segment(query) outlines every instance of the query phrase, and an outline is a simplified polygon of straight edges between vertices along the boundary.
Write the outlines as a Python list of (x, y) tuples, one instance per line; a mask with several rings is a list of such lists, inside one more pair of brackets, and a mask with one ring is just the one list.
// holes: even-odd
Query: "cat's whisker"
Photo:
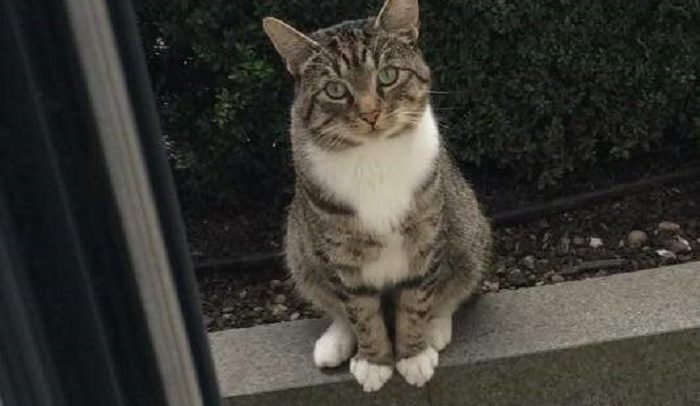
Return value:
[(464, 110), (467, 108), (465, 107), (455, 106), (453, 107), (433, 107), (432, 109), (436, 111), (445, 111), (460, 110)]
[(343, 137), (338, 133), (334, 133), (330, 139), (329, 140), (327, 145), (329, 149), (333, 150), (334, 149), (338, 146), (341, 141)]
[(324, 134), (321, 140), (326, 147), (330, 148), (334, 147), (334, 146), (337, 142), (338, 134), (337, 136), (335, 132), (329, 132), (325, 134)]
[(401, 111), (394, 114), (395, 115), (391, 118), (394, 118), (398, 120), (404, 120), (404, 119), (408, 120), (410, 124), (417, 124), (418, 121), (422, 118), (424, 113), (422, 112), (405, 111)]
[(441, 128), (451, 129), (451, 126), (447, 124), (443, 123), (445, 122), (438, 121), (438, 126)]
[(463, 91), (459, 91), (461, 90), (455, 91), (443, 91), (435, 90), (431, 90), (427, 92), (431, 94), (465, 94), (470, 92), (465, 90)]
[(332, 150), (342, 143), (345, 137), (338, 131), (342, 128), (339, 124), (334, 124), (322, 130), (318, 135), (318, 141), (325, 147)]

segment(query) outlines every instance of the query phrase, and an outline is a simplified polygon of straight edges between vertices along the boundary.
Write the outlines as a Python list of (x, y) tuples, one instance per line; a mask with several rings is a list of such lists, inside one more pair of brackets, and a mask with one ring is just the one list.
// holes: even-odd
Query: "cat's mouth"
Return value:
[(366, 138), (376, 139), (383, 138), (393, 138), (401, 133), (409, 130), (417, 124), (413, 121), (389, 120), (384, 121), (375, 123), (375, 125), (369, 125), (368, 123), (364, 123), (362, 134)]
[(383, 132), (387, 131), (387, 126), (382, 123), (377, 122), (373, 124), (368, 123), (360, 120), (355, 124), (356, 132), (363, 136), (373, 138), (381, 136)]
[(402, 127), (399, 122), (395, 120), (391, 120), (387, 117), (380, 117), (377, 121), (373, 123), (369, 123), (362, 121), (359, 122), (358, 125), (359, 132), (366, 137), (375, 138), (379, 138), (384, 137), (396, 131), (397, 129)]
[(382, 135), (386, 130), (386, 128), (380, 127), (379, 127), (375, 125), (368, 129), (366, 134), (373, 137), (377, 137)]

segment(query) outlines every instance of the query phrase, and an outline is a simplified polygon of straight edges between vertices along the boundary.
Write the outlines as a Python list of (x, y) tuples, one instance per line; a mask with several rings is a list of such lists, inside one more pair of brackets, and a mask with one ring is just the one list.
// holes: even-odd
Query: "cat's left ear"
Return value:
[(267, 17), (263, 19), (263, 27), (275, 48), (285, 61), (288, 71), (294, 76), (299, 74), (300, 66), (316, 51), (321, 50), (321, 46), (316, 42), (307, 36), (280, 20), (272, 17)]
[(419, 9), (418, 0), (387, 0), (375, 20), (375, 28), (380, 28), (391, 33), (405, 38), (412, 42), (418, 38), (419, 30)]

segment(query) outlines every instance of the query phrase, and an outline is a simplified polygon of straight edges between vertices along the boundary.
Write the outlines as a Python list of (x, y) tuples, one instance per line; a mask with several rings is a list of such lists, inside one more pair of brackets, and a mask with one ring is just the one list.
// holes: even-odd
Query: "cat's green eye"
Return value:
[(325, 87), (325, 91), (328, 96), (333, 99), (340, 99), (344, 98), (347, 94), (347, 87), (343, 84), (339, 82), (329, 82)]
[(378, 76), (379, 83), (383, 86), (388, 86), (392, 84), (397, 81), (398, 75), (398, 69), (391, 67), (386, 67), (379, 71)]

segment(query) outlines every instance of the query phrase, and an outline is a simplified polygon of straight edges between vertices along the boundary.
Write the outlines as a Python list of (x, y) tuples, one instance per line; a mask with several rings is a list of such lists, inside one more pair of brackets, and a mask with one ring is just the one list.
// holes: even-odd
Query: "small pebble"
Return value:
[(247, 297), (248, 291), (245, 289), (244, 289), (239, 292), (238, 293), (238, 298), (241, 299), (245, 299)]
[(569, 252), (571, 244), (571, 240), (567, 237), (562, 237), (560, 240), (559, 245), (560, 253), (565, 254)]
[(287, 299), (286, 295), (282, 294), (279, 294), (274, 297), (273, 303), (277, 304), (281, 304), (285, 303)]
[(539, 281), (535, 283), (535, 286), (540, 286), (544, 285), (544, 281)]
[(551, 281), (555, 283), (558, 283), (563, 282), (566, 280), (563, 276), (556, 274), (555, 274), (551, 276)]
[(670, 259), (676, 259), (676, 255), (673, 252), (666, 249), (658, 249), (657, 251), (656, 249), (657, 256), (658, 255), (663, 258)]
[(679, 236), (675, 236), (674, 238), (671, 238), (664, 241), (664, 247), (675, 254), (691, 252), (692, 248), (689, 242), (683, 238)]
[(586, 244), (586, 240), (584, 238), (580, 237), (574, 237), (572, 241), (575, 246), (582, 246)]
[(225, 320), (229, 320), (234, 316), (231, 314), (225, 314), (221, 317)]
[(549, 232), (545, 232), (541, 239), (542, 241), (545, 245), (549, 245), (549, 241), (551, 237), (551, 233)]
[(486, 289), (488, 291), (495, 292), (499, 290), (500, 288), (500, 283), (497, 281), (492, 282), (490, 281), (485, 281), (483, 285)]
[(521, 270), (517, 268), (513, 268), (508, 272), (507, 279), (510, 284), (517, 286), (521, 286), (527, 283), (527, 280), (525, 276)]
[(264, 310), (264, 308), (259, 306), (257, 306), (253, 308), (253, 311), (257, 313), (263, 312)]
[(591, 237), (589, 241), (589, 246), (592, 248), (599, 248), (604, 246), (603, 241), (601, 238), (595, 237)]
[(299, 312), (295, 312), (290, 315), (289, 319), (292, 321), (299, 319), (300, 315), (300, 313)]
[(535, 263), (536, 259), (533, 255), (530, 255), (523, 257), (519, 262), (522, 266), (532, 271), (535, 267)]
[(659, 232), (670, 234), (675, 234), (679, 232), (681, 228), (679, 224), (668, 221), (663, 221), (658, 224), (657, 228)]
[(647, 234), (643, 231), (639, 230), (633, 230), (628, 234), (627, 239), (627, 243), (629, 247), (636, 248), (640, 248), (647, 242), (648, 238)]
[(549, 264), (549, 260), (547, 259), (538, 259), (535, 264), (535, 269), (540, 272), (543, 272), (548, 268)]
[(286, 306), (279, 304), (272, 306), (272, 315), (277, 317), (282, 315), (282, 314), (288, 310), (288, 309)]
[(222, 312), (226, 314), (227, 313), (232, 313), (234, 311), (234, 307), (229, 306), (222, 308)]

